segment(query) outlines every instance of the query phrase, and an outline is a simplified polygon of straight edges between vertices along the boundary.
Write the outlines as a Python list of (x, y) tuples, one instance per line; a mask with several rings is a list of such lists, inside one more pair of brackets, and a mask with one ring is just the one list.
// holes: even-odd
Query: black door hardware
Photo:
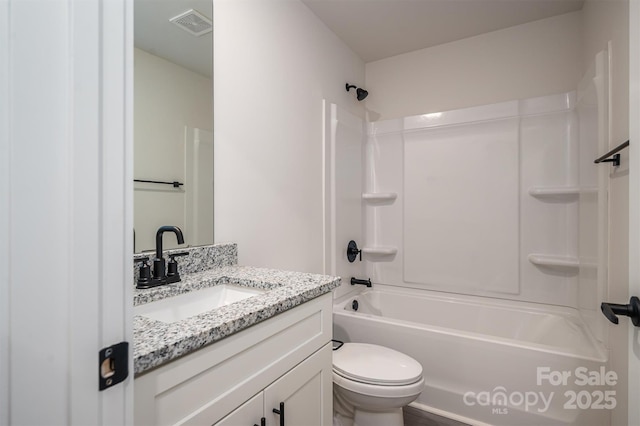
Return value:
[(278, 414), (280, 417), (279, 425), (281, 426), (285, 426), (285, 413), (284, 402), (280, 402), (279, 407), (281, 408), (277, 409), (273, 408), (273, 413)]
[(284, 402), (281, 402), (280, 405), (280, 409), (274, 408), (273, 411), (274, 413), (279, 415), (280, 417), (280, 426), (284, 426)]
[(359, 254), (359, 260), (362, 261), (362, 251), (358, 248), (357, 244), (354, 240), (350, 240), (348, 244), (347, 251), (347, 256), (349, 263), (353, 263), (358, 256)]
[[(260, 426), (266, 426), (266, 419), (267, 418), (263, 417), (262, 416)], [(259, 426), (256, 424), (254, 424), (254, 426)]]
[(100, 350), (99, 355), (99, 390), (101, 391), (113, 386), (125, 380), (128, 376), (128, 342), (122, 342), (115, 345)]
[(629, 316), (634, 326), (640, 326), (640, 298), (633, 296), (630, 299), (630, 304), (623, 304), (601, 303), (601, 309), (604, 315), (614, 324), (618, 324), (619, 320), (617, 315)]
[(352, 286), (357, 284), (360, 285), (365, 285), (368, 287), (372, 287), (371, 279), (363, 280), (364, 279), (359, 279), (352, 277), (350, 282)]

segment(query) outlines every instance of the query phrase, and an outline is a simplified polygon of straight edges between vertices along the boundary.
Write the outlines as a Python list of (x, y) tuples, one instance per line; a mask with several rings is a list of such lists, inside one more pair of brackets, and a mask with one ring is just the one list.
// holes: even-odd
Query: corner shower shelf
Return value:
[(532, 196), (539, 198), (554, 198), (571, 197), (579, 195), (581, 193), (593, 193), (598, 192), (596, 188), (565, 187), (531, 187), (528, 192)]
[(529, 254), (528, 258), (531, 263), (535, 265), (542, 266), (546, 266), (568, 268), (577, 268), (580, 266), (578, 258), (572, 257), (568, 257), (552, 255), (534, 254)]
[(377, 246), (375, 247), (362, 247), (362, 253), (365, 254), (381, 256), (394, 256), (397, 252), (397, 248), (389, 246)]
[(397, 193), (362, 193), (362, 199), (367, 201), (371, 203), (391, 203), (397, 199)]

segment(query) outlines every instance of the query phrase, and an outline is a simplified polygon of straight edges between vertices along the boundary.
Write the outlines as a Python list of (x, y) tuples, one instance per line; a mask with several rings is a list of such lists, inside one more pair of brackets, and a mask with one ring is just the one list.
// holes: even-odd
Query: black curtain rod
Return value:
[(171, 185), (175, 188), (179, 188), (181, 186), (185, 184), (177, 181), (170, 182), (160, 181), (146, 180), (134, 179), (134, 182), (150, 183)]
[(629, 146), (629, 139), (623, 143), (595, 160), (594, 161), (595, 164), (606, 162), (611, 162), (616, 167), (620, 165), (620, 154), (616, 154), (623, 149)]

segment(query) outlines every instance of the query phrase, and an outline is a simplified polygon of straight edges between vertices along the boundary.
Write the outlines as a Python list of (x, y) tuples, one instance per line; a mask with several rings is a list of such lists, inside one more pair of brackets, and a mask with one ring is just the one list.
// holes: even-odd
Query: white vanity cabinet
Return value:
[[(332, 416), (331, 369), (326, 365), (331, 363), (332, 345), (328, 344), (307, 359), (220, 421), (214, 426), (261, 426), (261, 418), (265, 419), (265, 425), (306, 426), (317, 426), (330, 425)], [(275, 408), (281, 413), (274, 413)]]
[(332, 354), (330, 341), (332, 330), (332, 298), (330, 292), (219, 341), (136, 377), (134, 384), (135, 391), (134, 418), (136, 425), (189, 425), (260, 426), (260, 419), (265, 416), (266, 426), (280, 426), (280, 416), (272, 410), (280, 408), (280, 403), (284, 403), (285, 426), (332, 425)]

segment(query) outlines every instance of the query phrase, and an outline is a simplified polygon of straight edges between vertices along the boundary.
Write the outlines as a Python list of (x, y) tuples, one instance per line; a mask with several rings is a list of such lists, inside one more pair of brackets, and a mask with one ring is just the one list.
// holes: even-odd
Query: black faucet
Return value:
[(162, 239), (164, 232), (171, 232), (175, 233), (179, 244), (184, 244), (184, 238), (181, 229), (175, 226), (161, 226), (156, 233), (156, 257), (153, 261), (153, 273), (151, 273), (148, 257), (134, 259), (134, 262), (141, 263), (139, 276), (137, 283), (136, 288), (141, 289), (146, 289), (166, 284), (175, 283), (181, 281), (177, 265), (176, 257), (188, 255), (188, 252), (170, 253), (169, 256), (170, 259), (167, 265), (163, 256)]
[(183, 234), (180, 228), (176, 226), (162, 226), (157, 230), (156, 237), (156, 258), (163, 258), (163, 253), (162, 255), (163, 249), (162, 238), (164, 232), (172, 232), (176, 234), (178, 244), (184, 244), (184, 239)]
[(166, 272), (166, 268), (162, 245), (163, 237), (164, 232), (172, 232), (176, 234), (178, 244), (184, 244), (184, 238), (181, 229), (176, 226), (162, 226), (157, 230), (156, 237), (156, 258), (153, 262), (153, 280), (157, 282), (158, 285), (170, 282), (175, 282), (180, 281), (179, 274), (176, 281), (175, 277), (168, 281)]

